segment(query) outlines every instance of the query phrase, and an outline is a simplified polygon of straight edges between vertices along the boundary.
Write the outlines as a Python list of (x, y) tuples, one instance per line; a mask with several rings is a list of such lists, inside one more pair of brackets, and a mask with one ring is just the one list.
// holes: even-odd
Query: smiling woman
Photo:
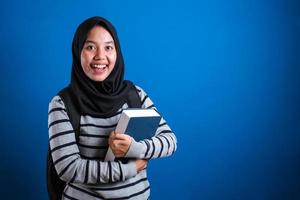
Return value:
[(92, 80), (97, 81), (104, 81), (108, 76), (114, 68), (115, 63), (117, 55), (113, 39), (109, 32), (101, 26), (97, 25), (98, 26), (93, 27), (88, 34), (88, 36), (81, 53), (81, 64), (83, 68), (84, 73)]
[[(111, 23), (100, 17), (92, 17), (80, 24), (74, 36), (72, 48), (73, 58), (71, 84), (52, 99), (49, 105), (48, 119), (50, 154), (50, 165), (55, 167), (54, 173), (48, 175), (48, 191), (51, 199), (130, 199), (145, 200), (150, 198), (150, 185), (147, 178), (146, 166), (150, 159), (169, 156), (173, 154), (177, 147), (176, 137), (164, 119), (162, 118), (154, 136), (150, 139), (136, 141), (128, 135), (114, 132), (119, 119), (123, 110), (130, 107), (137, 107), (157, 110), (154, 104), (143, 89), (124, 79), (124, 64), (118, 39), (116, 32)], [(127, 159), (118, 159), (114, 161), (103, 161), (109, 146), (117, 157)], [(63, 182), (59, 192), (55, 189), (57, 184), (49, 181), (56, 175)], [(78, 115), (70, 109), (68, 102), (73, 102), (74, 110), (78, 111)], [(79, 118), (78, 125), (74, 125), (74, 118)], [(138, 106), (132, 102), (139, 102)], [(70, 101), (65, 101), (67, 96)]]

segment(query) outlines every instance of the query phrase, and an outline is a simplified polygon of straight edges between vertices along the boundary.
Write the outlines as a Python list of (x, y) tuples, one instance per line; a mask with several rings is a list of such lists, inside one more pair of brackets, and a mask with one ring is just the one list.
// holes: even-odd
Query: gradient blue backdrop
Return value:
[(300, 41), (300, 2), (289, 0), (223, 0), (201, 1), (184, 0), (174, 1), (169, 0), (133, 1), (49, 1), (10, 1), (0, 3), (1, 30), (0, 35), (1, 104), (0, 113), (1, 130), (0, 155), (0, 191), (1, 199), (29, 199), (40, 200), (47, 199), (45, 180), (45, 167), (47, 144), (47, 110), (50, 99), (69, 82), (71, 61), (71, 43), (74, 31), (79, 23), (90, 16), (101, 15), (112, 21), (118, 31), (126, 64), (126, 78), (132, 80), (146, 90), (170, 125), (178, 137), (178, 151), (170, 158), (155, 160), (149, 164), (149, 175), (152, 186), (152, 199), (157, 200), (173, 199), (236, 200), (271, 200), (275, 199), (292, 200), (300, 199)]

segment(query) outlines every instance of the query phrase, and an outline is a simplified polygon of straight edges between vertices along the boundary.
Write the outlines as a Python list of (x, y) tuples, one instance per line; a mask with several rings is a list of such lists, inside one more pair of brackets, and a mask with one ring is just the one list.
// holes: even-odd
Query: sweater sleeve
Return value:
[[(131, 158), (146, 159), (150, 159), (169, 156), (175, 152), (177, 148), (177, 139), (175, 135), (165, 120), (162, 118), (159, 125), (154, 137), (140, 141), (135, 141), (133, 140), (127, 153), (125, 157)], [(138, 91), (142, 102), (142, 108), (149, 108), (157, 110), (154, 104), (145, 92), (144, 90), (137, 86)]]
[(134, 162), (130, 162), (126, 164), (117, 161), (115, 162), (106, 162), (98, 160), (85, 159), (81, 158), (78, 147), (76, 142), (74, 130), (66, 111), (65, 105), (59, 96), (55, 96), (49, 104), (48, 119), (49, 141), (50, 149), (54, 165), (58, 175), (63, 180), (67, 182), (71, 182), (87, 184), (94, 184), (109, 183), (123, 181), (136, 175), (137, 173)]

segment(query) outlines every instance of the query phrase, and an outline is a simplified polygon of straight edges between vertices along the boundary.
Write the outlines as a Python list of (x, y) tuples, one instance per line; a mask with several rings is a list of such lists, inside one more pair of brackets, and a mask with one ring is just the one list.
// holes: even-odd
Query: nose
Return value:
[(106, 55), (105, 56), (105, 51), (99, 48), (98, 50), (97, 48), (97, 50), (94, 57), (95, 60), (101, 60), (105, 59)]

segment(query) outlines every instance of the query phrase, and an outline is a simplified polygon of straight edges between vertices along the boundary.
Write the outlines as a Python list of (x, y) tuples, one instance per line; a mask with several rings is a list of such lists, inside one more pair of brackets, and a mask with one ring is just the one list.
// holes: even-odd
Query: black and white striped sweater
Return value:
[[(49, 104), (48, 121), (50, 147), (55, 167), (61, 179), (68, 183), (64, 191), (63, 199), (77, 199), (81, 200), (102, 199), (148, 199), (150, 195), (150, 188), (146, 173), (146, 169), (138, 173), (135, 166), (134, 161), (124, 164), (118, 161), (107, 162), (103, 161), (108, 148), (108, 139), (109, 135), (115, 128), (120, 116), (122, 109), (128, 108), (126, 102), (123, 106), (114, 116), (107, 118), (96, 118), (89, 116), (81, 116), (80, 123), (80, 136), (77, 142), (76, 141), (74, 132), (63, 102), (59, 96), (55, 96)], [(162, 119), (154, 137), (139, 142), (133, 141), (125, 157), (144, 159), (151, 159), (168, 156), (172, 155), (177, 147), (177, 141), (176, 137), (164, 119)], [(140, 97), (142, 101), (142, 108), (151, 108), (156, 109), (152, 101), (140, 87), (136, 86)]]

